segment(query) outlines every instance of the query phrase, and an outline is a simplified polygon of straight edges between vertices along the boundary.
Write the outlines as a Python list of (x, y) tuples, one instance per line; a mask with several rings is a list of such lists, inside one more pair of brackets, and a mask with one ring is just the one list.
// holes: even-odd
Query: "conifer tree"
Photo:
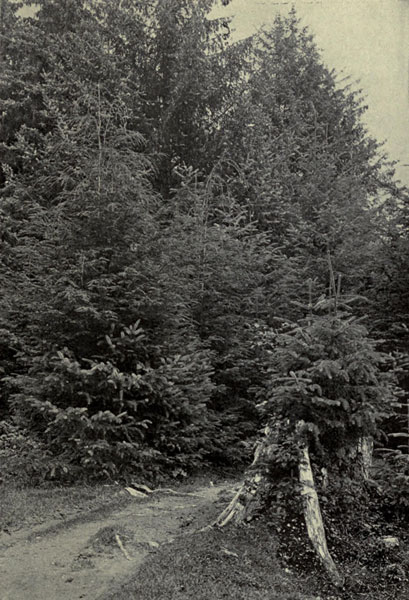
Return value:
[(387, 368), (389, 357), (378, 351), (361, 319), (354, 317), (350, 307), (354, 298), (342, 297), (332, 275), (332, 297), (323, 297), (306, 307), (306, 316), (304, 320), (286, 326), (284, 330), (276, 333), (270, 371), (271, 375), (268, 397), (261, 407), (266, 423), (265, 433), (256, 450), (254, 460), (242, 487), (216, 522), (222, 527), (232, 520), (238, 522), (249, 520), (269, 504), (274, 511), (283, 501), (289, 505), (295, 494), (301, 494), (307, 532), (314, 549), (332, 581), (337, 585), (342, 585), (342, 578), (329, 554), (311, 462), (318, 473), (323, 468), (328, 478), (349, 478), (361, 480), (368, 476), (370, 440), (377, 436), (379, 421), (391, 413), (395, 389), (394, 375)]
[(285, 255), (297, 264), (299, 276), (294, 296), (303, 294), (303, 283), (307, 277), (317, 278), (323, 292), (326, 285), (327, 260), (326, 255), (330, 250), (335, 270), (343, 274), (345, 291), (363, 291), (374, 253), (379, 244), (386, 212), (379, 214), (381, 204), (387, 206), (385, 195), (393, 194), (393, 168), (383, 156), (379, 144), (369, 136), (361, 120), (365, 107), (359, 92), (355, 92), (349, 84), (340, 85), (336, 74), (325, 67), (310, 32), (302, 27), (294, 10), (288, 18), (278, 17), (273, 27), (253, 39), (247, 79), (243, 79), (241, 92), (236, 105), (226, 116), (224, 124), (226, 143), (229, 149), (229, 161), (226, 166), (232, 192), (261, 230), (267, 232), (271, 240), (281, 246)]
[[(385, 214), (372, 208), (391, 181), (391, 172), (359, 121), (363, 108), (358, 96), (336, 85), (334, 75), (324, 68), (309, 33), (301, 28), (295, 15), (277, 21), (272, 30), (234, 45), (228, 35), (228, 23), (209, 18), (212, 0), (152, 1), (39, 0), (34, 17), (22, 19), (9, 2), (2, 4), (9, 35), (2, 37), (0, 162), (1, 274), (4, 284), (0, 307), (0, 365), (8, 390), (2, 405), (48, 444), (60, 472), (68, 453), (78, 471), (114, 473), (129, 462), (133, 469), (156, 463), (167, 469), (193, 467), (209, 456), (215, 461), (234, 460), (261, 422), (257, 402), (270, 406), (269, 369), (280, 336), (275, 333), (280, 324), (305, 318), (306, 280), (314, 277), (317, 296), (326, 289), (327, 251), (331, 252), (336, 271), (343, 274), (346, 292), (359, 292), (370, 280), (374, 254), (384, 240)], [(315, 345), (318, 328), (312, 332), (303, 324)], [(299, 352), (294, 333), (292, 352)]]

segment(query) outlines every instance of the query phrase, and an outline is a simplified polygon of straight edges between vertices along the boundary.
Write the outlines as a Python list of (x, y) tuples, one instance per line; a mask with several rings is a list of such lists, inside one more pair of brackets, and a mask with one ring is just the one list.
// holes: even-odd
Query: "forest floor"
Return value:
[[(186, 532), (193, 521), (204, 517), (206, 511), (218, 498), (221, 493), (229, 493), (233, 486), (232, 481), (196, 488), (190, 492), (177, 488), (174, 493), (159, 492), (144, 498), (131, 496), (126, 489), (119, 490), (110, 486), (101, 490), (102, 500), (97, 498), (97, 494), (81, 496), (78, 490), (66, 490), (66, 501), (51, 491), (47, 494), (52, 498), (49, 503), (46, 495), (33, 492), (32, 503), (24, 491), (26, 506), (16, 490), (11, 498), (1, 497), (2, 505), (0, 543), (0, 600), (73, 600), (80, 599), (93, 600), (99, 598), (113, 582), (129, 577), (147, 556)], [(24, 520), (18, 529), (17, 512), (22, 514)], [(19, 508), (13, 507), (13, 499), (16, 504), (20, 503)], [(84, 501), (88, 509), (84, 511)]]
[[(133, 496), (122, 485), (66, 488), (16, 488), (0, 485), (0, 600), (167, 600), (407, 600), (409, 593), (409, 579), (393, 584), (385, 582), (381, 577), (383, 569), (379, 563), (378, 573), (370, 576), (358, 564), (354, 568), (353, 585), (344, 590), (334, 590), (311, 564), (298, 569), (280, 553), (278, 541), (267, 520), (260, 519), (241, 527), (207, 528), (221, 512), (237, 488), (237, 481), (216, 479), (214, 484), (202, 478), (198, 481), (178, 486), (171, 492), (156, 492), (145, 497)], [(297, 559), (302, 543), (292, 545)]]

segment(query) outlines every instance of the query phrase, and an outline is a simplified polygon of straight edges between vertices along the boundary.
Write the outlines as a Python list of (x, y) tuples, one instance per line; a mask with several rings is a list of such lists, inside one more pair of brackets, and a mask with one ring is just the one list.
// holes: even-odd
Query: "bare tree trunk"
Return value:
[(310, 460), (308, 446), (306, 442), (301, 445), (300, 451), (299, 474), (299, 479), (301, 487), (301, 494), (303, 499), (304, 517), (307, 529), (308, 536), (315, 551), (320, 561), (331, 580), (334, 585), (339, 586), (343, 586), (343, 580), (328, 550), (326, 538), (318, 496), (315, 486)]
[(350, 465), (350, 473), (353, 478), (357, 480), (368, 480), (370, 476), (370, 470), (372, 466), (373, 440), (371, 436), (361, 436), (358, 440), (355, 445), (350, 446), (347, 450), (347, 454)]
[(370, 476), (370, 470), (372, 466), (373, 450), (373, 439), (369, 436), (359, 438), (358, 447), (358, 458), (361, 474), (364, 480), (368, 480)]
[(0, 64), (3, 60), (3, 58), (4, 38), (3, 40), (5, 25), (6, 0), (0, 0)]

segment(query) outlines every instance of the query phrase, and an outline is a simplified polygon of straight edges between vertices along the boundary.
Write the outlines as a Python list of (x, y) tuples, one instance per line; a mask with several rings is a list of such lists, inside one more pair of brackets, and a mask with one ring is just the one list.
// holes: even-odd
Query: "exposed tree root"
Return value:
[(183, 492), (171, 489), (172, 488), (160, 488), (152, 489), (145, 485), (144, 484), (132, 483), (132, 487), (139, 492), (147, 496), (159, 493), (167, 494), (172, 495), (190, 497), (203, 498), (203, 496), (199, 494), (188, 492)]
[(124, 555), (126, 559), (130, 561), (132, 560), (124, 546), (118, 534), (116, 534), (115, 537), (116, 543), (117, 541), (118, 546)]

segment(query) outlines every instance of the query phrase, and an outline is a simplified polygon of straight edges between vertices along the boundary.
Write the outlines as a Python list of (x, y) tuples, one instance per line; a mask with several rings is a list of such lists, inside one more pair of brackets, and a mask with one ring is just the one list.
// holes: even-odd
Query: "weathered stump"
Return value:
[(317, 492), (316, 489), (310, 459), (308, 446), (306, 442), (301, 444), (300, 449), (299, 474), (300, 491), (303, 501), (304, 518), (309, 539), (323, 567), (334, 585), (339, 586), (343, 586), (343, 580), (328, 550), (325, 531)]
[[(257, 446), (253, 462), (242, 485), (227, 507), (218, 517), (214, 525), (223, 527), (230, 522), (241, 523), (249, 521), (256, 515), (263, 511), (265, 499), (272, 484), (268, 479), (265, 465), (268, 461), (272, 446), (278, 441), (271, 428), (266, 426), (264, 437)], [(299, 442), (299, 457), (298, 470), (301, 496), (303, 501), (303, 510), (308, 536), (314, 550), (333, 584), (338, 587), (343, 585), (343, 580), (328, 550), (324, 526), (310, 460), (308, 444), (305, 440)], [(303, 424), (301, 421), (297, 426), (297, 431), (301, 431)]]

